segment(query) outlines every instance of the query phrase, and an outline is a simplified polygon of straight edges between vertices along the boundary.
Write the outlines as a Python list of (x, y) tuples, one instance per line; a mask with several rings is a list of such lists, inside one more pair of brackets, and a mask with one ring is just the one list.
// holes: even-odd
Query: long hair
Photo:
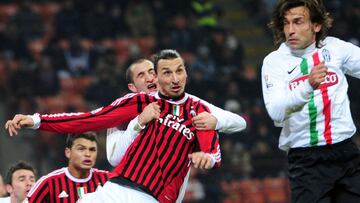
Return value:
[(321, 47), (321, 41), (327, 36), (328, 32), (332, 25), (333, 19), (327, 11), (323, 4), (322, 0), (280, 0), (273, 12), (271, 20), (268, 24), (268, 26), (273, 32), (274, 43), (277, 45), (281, 43), (286, 41), (284, 30), (283, 31), (284, 25), (284, 17), (286, 13), (291, 9), (296, 7), (303, 6), (309, 9), (309, 13), (311, 22), (321, 24), (322, 26), (321, 30), (317, 33), (315, 38), (316, 42), (316, 47)]

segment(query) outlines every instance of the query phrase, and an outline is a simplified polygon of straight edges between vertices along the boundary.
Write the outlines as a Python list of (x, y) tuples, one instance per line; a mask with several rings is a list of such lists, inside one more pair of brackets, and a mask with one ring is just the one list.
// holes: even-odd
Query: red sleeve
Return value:
[(56, 114), (40, 115), (41, 122), (39, 130), (42, 130), (60, 133), (80, 133), (90, 131), (95, 131), (112, 127), (115, 127), (119, 125), (130, 121), (138, 115), (146, 104), (145, 101), (149, 99), (146, 94), (129, 94), (125, 96), (118, 99), (113, 102), (108, 106), (100, 108), (90, 112), (82, 113), (64, 113)]
[[(215, 162), (214, 168), (215, 167), (219, 167), (221, 163), (221, 153), (220, 149), (218, 133), (214, 130), (210, 130), (206, 131), (198, 130), (200, 131), (196, 131), (196, 134), (199, 145), (202, 152), (208, 153), (214, 158)], [(196, 110), (197, 114), (198, 114), (204, 111), (209, 111), (205, 105), (200, 104)]]

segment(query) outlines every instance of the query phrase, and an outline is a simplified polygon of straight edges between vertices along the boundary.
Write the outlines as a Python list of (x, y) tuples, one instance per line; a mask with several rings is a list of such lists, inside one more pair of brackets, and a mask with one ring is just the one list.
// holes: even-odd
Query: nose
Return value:
[(289, 23), (288, 27), (289, 31), (288, 29), (289, 33), (289, 34), (293, 34), (295, 31), (295, 29), (293, 23)]
[(176, 84), (179, 83), (179, 78), (176, 73), (173, 73), (172, 76), (172, 82)]
[(146, 81), (151, 82), (154, 80), (154, 75), (150, 74), (146, 74), (145, 78), (146, 76)]

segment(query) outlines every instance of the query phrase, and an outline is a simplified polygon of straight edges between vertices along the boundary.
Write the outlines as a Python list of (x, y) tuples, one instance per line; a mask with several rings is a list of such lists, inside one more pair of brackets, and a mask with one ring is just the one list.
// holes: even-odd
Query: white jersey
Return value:
[(11, 199), (9, 195), (8, 197), (0, 197), (0, 203), (11, 203)]
[[(284, 43), (275, 51), (271, 53), (264, 59), (262, 69), (262, 83), (263, 95), (266, 108), (271, 118), (275, 121), (275, 125), (279, 126), (283, 128), (280, 136), (279, 143), (280, 149), (287, 150), (290, 148), (318, 146), (328, 145), (340, 142), (348, 138), (352, 137), (356, 130), (351, 115), (349, 101), (347, 93), (348, 85), (345, 75), (346, 74), (360, 79), (360, 48), (352, 44), (333, 37), (328, 37), (322, 43), (322, 48), (316, 48), (314, 44), (303, 50), (291, 51), (289, 47)], [(313, 90), (308, 81), (308, 77), (312, 67), (323, 61), (328, 68), (325, 80), (318, 89)]]

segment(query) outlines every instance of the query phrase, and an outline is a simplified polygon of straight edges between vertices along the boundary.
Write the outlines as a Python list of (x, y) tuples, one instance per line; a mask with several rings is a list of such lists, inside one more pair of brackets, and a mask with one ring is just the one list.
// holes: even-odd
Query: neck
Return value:
[(81, 170), (75, 168), (75, 167), (69, 165), (68, 168), (70, 174), (74, 177), (79, 179), (83, 179), (88, 177), (90, 173), (90, 170), (83, 169), (79, 169)]
[(185, 95), (185, 93), (184, 91), (181, 95), (174, 97), (172, 97), (166, 96), (160, 92), (159, 91), (159, 96), (160, 98), (172, 101), (177, 101), (183, 99)]
[(291, 53), (296, 56), (299, 57), (307, 56), (313, 53), (316, 49), (315, 42), (314, 42), (307, 47), (303, 49), (291, 50)]
[(10, 202), (13, 203), (22, 203), (23, 201), (24, 200), (19, 200), (13, 195), (11, 195), (10, 198)]

